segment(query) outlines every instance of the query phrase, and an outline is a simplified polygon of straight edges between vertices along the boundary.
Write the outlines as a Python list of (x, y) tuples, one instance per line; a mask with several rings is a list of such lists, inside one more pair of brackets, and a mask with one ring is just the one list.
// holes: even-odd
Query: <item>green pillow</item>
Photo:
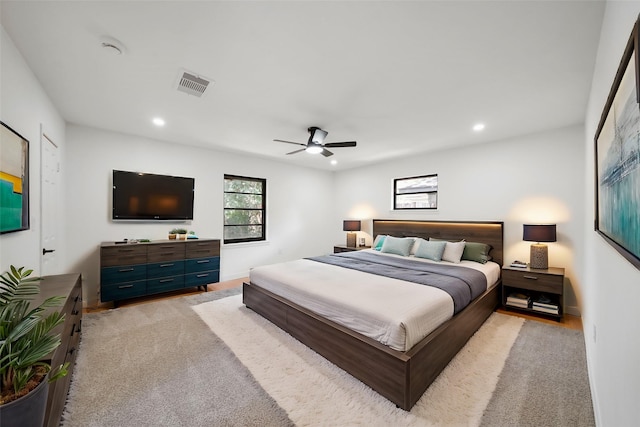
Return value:
[(414, 243), (414, 238), (398, 238), (391, 236), (386, 236), (382, 245), (381, 252), (395, 254), (405, 256), (409, 256), (412, 247)]
[(435, 261), (441, 261), (445, 248), (447, 242), (443, 241), (427, 241), (423, 239), (420, 239), (415, 255), (417, 257), (428, 259)]
[(492, 258), (488, 255), (491, 249), (491, 246), (487, 244), (474, 242), (466, 242), (464, 250), (461, 259), (464, 260), (474, 261), (479, 263), (484, 264)]

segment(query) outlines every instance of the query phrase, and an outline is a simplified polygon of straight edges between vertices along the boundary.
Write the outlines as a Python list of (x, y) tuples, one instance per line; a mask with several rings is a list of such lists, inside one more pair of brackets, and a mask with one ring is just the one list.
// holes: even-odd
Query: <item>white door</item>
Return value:
[(58, 248), (57, 228), (58, 220), (58, 199), (59, 177), (60, 172), (59, 163), (59, 151), (57, 145), (43, 132), (41, 132), (41, 264), (41, 275), (59, 274), (57, 250)]

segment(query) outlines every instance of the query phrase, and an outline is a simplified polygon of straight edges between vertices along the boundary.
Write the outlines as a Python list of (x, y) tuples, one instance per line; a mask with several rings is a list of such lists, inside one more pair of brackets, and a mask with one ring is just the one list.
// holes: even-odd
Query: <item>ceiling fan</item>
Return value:
[(356, 145), (356, 141), (341, 142), (328, 143), (324, 144), (323, 142), (328, 133), (328, 132), (316, 127), (309, 127), (308, 131), (310, 134), (309, 138), (306, 144), (302, 143), (287, 141), (278, 139), (274, 139), (274, 141), (298, 145), (305, 147), (304, 148), (287, 153), (287, 155), (298, 153), (304, 151), (312, 154), (316, 154), (320, 153), (326, 157), (328, 157), (334, 154), (326, 148), (355, 147)]

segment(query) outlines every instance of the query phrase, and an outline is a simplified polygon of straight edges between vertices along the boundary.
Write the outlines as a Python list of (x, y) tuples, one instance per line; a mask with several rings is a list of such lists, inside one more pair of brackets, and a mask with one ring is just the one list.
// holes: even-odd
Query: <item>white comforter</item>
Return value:
[[(406, 351), (451, 317), (454, 311), (453, 300), (447, 293), (437, 288), (371, 274), (305, 259), (252, 268), (249, 281), (254, 285), (268, 290), (335, 322), (399, 351)], [(484, 264), (463, 260), (458, 266), (462, 268), (473, 268), (484, 273), (490, 288), (498, 280), (500, 269), (498, 264), (491, 262)], [(430, 263), (420, 258), (411, 258)]]

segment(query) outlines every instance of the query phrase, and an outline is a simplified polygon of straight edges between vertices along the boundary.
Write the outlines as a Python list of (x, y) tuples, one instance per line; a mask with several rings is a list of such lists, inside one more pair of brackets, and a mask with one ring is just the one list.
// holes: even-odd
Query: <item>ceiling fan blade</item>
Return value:
[(306, 144), (295, 142), (287, 141), (278, 139), (274, 139), (273, 141), (278, 142), (280, 142), (292, 144), (303, 146), (307, 147), (306, 146)]
[(295, 154), (306, 150), (306, 148), (301, 149), (297, 150), (287, 153), (286, 154), (288, 155)]
[(350, 141), (346, 142), (341, 142), (329, 143), (323, 145), (326, 147), (355, 147), (356, 145), (356, 141)]
[(330, 151), (326, 149), (323, 149), (323, 151), (321, 153), (323, 156), (328, 157), (333, 155), (334, 154)]

